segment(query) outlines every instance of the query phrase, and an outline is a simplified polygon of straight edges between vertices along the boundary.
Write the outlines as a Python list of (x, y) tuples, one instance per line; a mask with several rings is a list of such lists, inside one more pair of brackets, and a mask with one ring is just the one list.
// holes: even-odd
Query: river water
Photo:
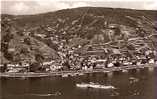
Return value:
[[(156, 68), (155, 70), (151, 72), (145, 69), (139, 71), (131, 70), (127, 73), (128, 72), (122, 73), (124, 72), (115, 72), (111, 75), (112, 74), (100, 73), (86, 74), (81, 76), (69, 77), (63, 77), (65, 78), (60, 77), (56, 77), (36, 78), (30, 78), (24, 79), (18, 78), (0, 78), (0, 89), (1, 87), (0, 94), (0, 99), (155, 99), (155, 90), (157, 85), (155, 83), (155, 76)], [(106, 85), (111, 85), (115, 87), (117, 88), (115, 89), (100, 89), (84, 88), (80, 88), (76, 87), (77, 82), (78, 83), (83, 83), (81, 82), (87, 83), (92, 82), (101, 84)]]

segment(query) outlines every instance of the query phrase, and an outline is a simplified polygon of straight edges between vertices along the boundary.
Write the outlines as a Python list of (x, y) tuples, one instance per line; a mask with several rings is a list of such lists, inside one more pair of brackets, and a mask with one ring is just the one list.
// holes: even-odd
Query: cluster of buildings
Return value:
[[(156, 51), (148, 50), (144, 52), (146, 53), (138, 53), (134, 54), (134, 57), (130, 57), (120, 53), (104, 54), (105, 53), (105, 49), (101, 54), (95, 54), (100, 52), (95, 51), (91, 52), (92, 51), (87, 51), (85, 55), (83, 55), (75, 52), (81, 47), (70, 47), (62, 45), (60, 45), (60, 47), (58, 51), (58, 56), (59, 54), (60, 59), (54, 60), (44, 61), (40, 64), (36, 64), (41, 66), (35, 66), (38, 67), (33, 70), (31, 69), (32, 67), (32, 65), (28, 63), (24, 64), (4, 64), (0, 66), (1, 70), (1, 72), (31, 72), (29, 71), (36, 72), (49, 72), (60, 71), (79, 70), (86, 70), (101, 69), (115, 67), (126, 66), (139, 65), (152, 64), (156, 64), (157, 62), (157, 61), (155, 58)], [(87, 55), (88, 54), (90, 55)], [(6, 70), (3, 70), (4, 69)]]
[[(72, 22), (72, 27), (67, 26), (63, 27), (65, 28), (59, 29), (59, 23), (58, 25), (57, 23), (55, 27), (48, 26), (50, 25), (42, 26), (41, 26), (34, 30), (28, 29), (30, 30), (25, 30), (25, 28), (23, 32), (17, 32), (17, 34), (24, 35), (29, 37), (30, 36), (38, 39), (43, 41), (47, 41), (47, 45), (54, 48), (56, 51), (59, 58), (55, 59), (43, 60), (40, 63), (36, 64), (28, 63), (30, 62), (23, 64), (1, 64), (0, 68), (1, 72), (49, 72), (67, 70), (87, 70), (100, 69), (114, 67), (133, 65), (152, 64), (156, 63), (155, 57), (156, 53), (157, 52), (151, 49), (145, 49), (144, 51), (140, 51), (126, 52), (121, 51), (120, 45), (118, 46), (112, 46), (113, 44), (102, 45), (105, 43), (103, 42), (102, 42), (95, 44), (94, 40), (99, 41), (104, 41), (103, 35), (95, 35), (93, 38), (93, 42), (89, 42), (89, 44), (82, 45), (86, 42), (79, 43), (75, 45), (70, 44), (68, 44), (73, 42), (68, 39), (73, 38), (78, 38), (77, 34), (74, 33), (78, 31), (79, 31), (81, 27), (79, 24), (74, 26), (73, 26), (75, 23), (76, 25), (78, 20), (76, 20)], [(110, 43), (112, 43), (116, 40), (111, 40), (115, 37), (113, 36), (116, 35), (118, 41), (119, 37), (123, 37), (122, 35), (116, 34), (116, 31), (120, 32), (120, 30), (117, 30), (114, 25), (107, 29), (109, 35)], [(59, 22), (64, 24), (66, 22), (64, 20), (58, 19), (58, 23)], [(71, 30), (72, 33), (68, 34)], [(126, 42), (123, 39), (124, 43)], [(77, 41), (74, 42), (77, 43)], [(131, 53), (132, 55), (129, 54)]]

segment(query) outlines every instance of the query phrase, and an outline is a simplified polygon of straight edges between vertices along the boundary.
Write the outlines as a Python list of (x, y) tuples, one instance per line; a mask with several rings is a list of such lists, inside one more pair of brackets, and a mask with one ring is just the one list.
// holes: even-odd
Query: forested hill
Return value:
[[(72, 47), (75, 47), (75, 51), (80, 53), (84, 51), (86, 52), (87, 46), (97, 44), (106, 44), (103, 48), (119, 49), (121, 53), (128, 51), (134, 52), (139, 51), (143, 49), (155, 49), (156, 44), (157, 18), (157, 11), (143, 10), (138, 10), (124, 9), (114, 8), (92, 7), (82, 7), (80, 8), (66, 9), (42, 14), (32, 15), (22, 15), (18, 16), (8, 15), (1, 15), (1, 21), (2, 25), (1, 26), (2, 30), (1, 31), (1, 58), (4, 63), (8, 61), (15, 62), (27, 60), (35, 61), (39, 61), (49, 59), (56, 59), (60, 58), (58, 54), (61, 47), (68, 50)], [(93, 46), (92, 50), (98, 51)], [(66, 48), (62, 47), (66, 45)]]

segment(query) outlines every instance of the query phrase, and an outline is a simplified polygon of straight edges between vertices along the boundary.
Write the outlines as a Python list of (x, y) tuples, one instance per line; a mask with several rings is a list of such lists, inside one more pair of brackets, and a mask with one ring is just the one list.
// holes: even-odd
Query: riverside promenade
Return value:
[(65, 77), (72, 76), (77, 76), (82, 75), (88, 73), (93, 73), (97, 72), (110, 73), (116, 71), (120, 71), (124, 72), (123, 71), (127, 72), (129, 70), (137, 69), (137, 70), (146, 68), (150, 71), (153, 71), (155, 67), (156, 69), (157, 65), (157, 64), (146, 64), (142, 65), (131, 65), (118, 67), (106, 68), (101, 69), (85, 70), (80, 70), (74, 71), (76, 70), (62, 71), (49, 72), (39, 73), (30, 72), (22, 73), (0, 73), (0, 77), (15, 78), (23, 78), (38, 77), (44, 77), (59, 76)]

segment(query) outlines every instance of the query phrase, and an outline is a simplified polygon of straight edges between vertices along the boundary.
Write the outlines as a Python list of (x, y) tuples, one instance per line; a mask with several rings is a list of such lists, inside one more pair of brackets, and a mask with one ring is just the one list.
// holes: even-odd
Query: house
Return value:
[(150, 59), (149, 62), (150, 64), (154, 64), (155, 63), (154, 59)]
[(43, 62), (43, 65), (50, 65), (55, 61), (46, 61), (48, 62)]
[(114, 67), (114, 64), (113, 63), (109, 63), (107, 66), (107, 67), (111, 68), (109, 67)]
[(8, 48), (8, 52), (14, 52), (15, 50), (15, 48)]
[(54, 64), (50, 66), (50, 70), (53, 71), (59, 70), (63, 68), (63, 66), (58, 65), (60, 64), (56, 65), (58, 64)]
[(41, 38), (45, 38), (47, 36), (44, 34), (33, 34), (36, 36)]

